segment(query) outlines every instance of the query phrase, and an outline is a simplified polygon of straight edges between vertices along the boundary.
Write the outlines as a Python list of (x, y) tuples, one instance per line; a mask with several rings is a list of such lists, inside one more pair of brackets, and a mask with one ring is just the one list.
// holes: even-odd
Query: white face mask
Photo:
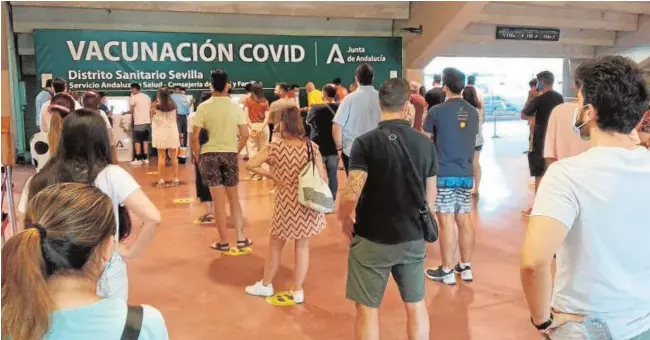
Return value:
[(588, 123), (586, 122), (579, 122), (580, 114), (581, 111), (589, 105), (585, 105), (583, 106), (575, 109), (573, 115), (573, 130), (575, 135), (584, 139), (589, 139), (589, 136), (585, 136), (583, 137), (581, 133), (581, 129)]

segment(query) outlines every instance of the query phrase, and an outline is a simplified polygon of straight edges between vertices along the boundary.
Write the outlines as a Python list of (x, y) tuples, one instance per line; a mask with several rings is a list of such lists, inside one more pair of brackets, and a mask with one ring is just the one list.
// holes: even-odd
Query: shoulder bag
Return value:
[(403, 175), (407, 178), (411, 193), (417, 205), (419, 212), (419, 218), (424, 240), (430, 243), (437, 241), (439, 232), (437, 224), (430, 211), (426, 198), (426, 190), (421, 190), (422, 186), (423, 180), (408, 151), (402, 141), (398, 138), (396, 134), (391, 133), (388, 129), (379, 127), (380, 131), (387, 137), (389, 144), (393, 147), (396, 154), (401, 156), (401, 160), (405, 167), (406, 173)]
[(318, 169), (314, 155), (313, 147), (310, 140), (307, 138), (307, 144), (308, 162), (301, 172), (299, 177), (298, 190), (298, 200), (301, 205), (321, 213), (329, 213), (333, 211), (335, 207), (333, 196), (328, 186), (323, 180)]
[(138, 340), (141, 331), (143, 320), (143, 306), (132, 306), (128, 305), (127, 308), (127, 313), (126, 320), (121, 338), (121, 340)]

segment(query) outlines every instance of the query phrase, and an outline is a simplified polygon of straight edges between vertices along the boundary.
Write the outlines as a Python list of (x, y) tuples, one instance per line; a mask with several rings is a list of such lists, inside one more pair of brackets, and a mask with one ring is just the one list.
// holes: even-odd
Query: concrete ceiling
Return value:
[[(488, 2), (412, 2), (410, 17), (403, 25), (414, 26), (421, 24), (425, 26), (424, 34), (419, 37), (406, 38), (406, 68), (421, 69), (435, 56), (499, 57), (549, 57), (579, 59), (585, 59), (612, 53), (628, 55), (639, 62), (647, 63), (650, 58), (650, 1), (616, 2), (541, 1), (535, 2), (514, 1), (508, 2), (490, 1)], [(508, 41), (496, 39), (496, 25), (560, 28), (560, 40), (556, 42)], [(450, 23), (441, 31), (432, 26), (431, 22)]]
[[(14, 30), (27, 36), (36, 28), (63, 29), (102, 29), (264, 34), (369, 36), (403, 35), (405, 51), (405, 69), (422, 69), (436, 56), (525, 57), (545, 57), (583, 59), (606, 54), (625, 54), (645, 65), (650, 64), (650, 1), (607, 2), (585, 1), (447, 1), (351, 2), (312, 1), (290, 2), (238, 1), (207, 2), (187, 1), (102, 1), (11, 1), (14, 8)], [(560, 28), (559, 42), (541, 42), (496, 40), (496, 29), (498, 25)], [(399, 31), (404, 26), (415, 27), (424, 26), (423, 35), (415, 35)], [(165, 16), (164, 22), (160, 22), (161, 16)]]
[(35, 7), (62, 8), (93, 9), (122, 10), (157, 11), (163, 11), (197, 13), (242, 14), (253, 15), (286, 16), (311, 17), (349, 18), (370, 19), (408, 19), (409, 1), (391, 2), (370, 1), (366, 2), (350, 2), (312, 1), (288, 2), (242, 1), (133, 1), (126, 2), (115, 1), (11, 1), (12, 6)]

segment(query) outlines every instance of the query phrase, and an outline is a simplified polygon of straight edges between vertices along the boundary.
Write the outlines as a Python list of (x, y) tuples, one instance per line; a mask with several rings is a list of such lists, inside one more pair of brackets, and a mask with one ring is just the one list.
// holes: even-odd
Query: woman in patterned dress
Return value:
[[(274, 200), (273, 216), (271, 221), (269, 254), (265, 266), (263, 279), (246, 288), (246, 292), (251, 295), (268, 297), (274, 294), (272, 281), (280, 265), (282, 250), (287, 240), (295, 240), (295, 256), (296, 260), (292, 295), (295, 303), (302, 303), (304, 299), (303, 285), (309, 266), (309, 242), (310, 238), (319, 234), (325, 228), (325, 218), (323, 214), (310, 209), (298, 203), (298, 181), (300, 173), (308, 162), (308, 143), (312, 144), (316, 165), (323, 179), (327, 184), (327, 176), (317, 144), (304, 137), (304, 127), (301, 120), (299, 108), (289, 107), (281, 112), (278, 128), (282, 138), (266, 147), (249, 160), (246, 167), (249, 171), (271, 179), (275, 182), (277, 190)], [(271, 167), (270, 171), (262, 169), (263, 163), (268, 163)]]
[(171, 98), (167, 87), (162, 87), (158, 89), (157, 100), (151, 105), (152, 123), (152, 146), (157, 149), (158, 155), (158, 173), (160, 178), (157, 184), (158, 189), (165, 186), (164, 174), (166, 155), (168, 149), (171, 160), (174, 175), (172, 185), (176, 186), (179, 182), (179, 168), (177, 154), (178, 149), (180, 146), (180, 136), (177, 125), (176, 106)]

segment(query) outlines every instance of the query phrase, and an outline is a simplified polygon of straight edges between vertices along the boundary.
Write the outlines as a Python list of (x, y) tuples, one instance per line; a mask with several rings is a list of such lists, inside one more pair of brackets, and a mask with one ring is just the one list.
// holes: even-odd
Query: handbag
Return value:
[(321, 213), (329, 213), (334, 211), (335, 205), (333, 197), (328, 185), (324, 182), (316, 165), (312, 143), (307, 139), (308, 162), (300, 173), (298, 187), (298, 200), (301, 205)]
[(406, 165), (406, 173), (403, 175), (408, 179), (408, 184), (411, 189), (411, 193), (417, 205), (419, 213), (420, 226), (422, 230), (424, 241), (431, 243), (437, 241), (439, 232), (437, 224), (430, 211), (426, 198), (425, 190), (420, 190), (422, 187), (423, 180), (408, 151), (405, 146), (399, 138), (388, 130), (384, 128), (379, 129), (387, 136), (390, 145), (394, 148), (397, 155), (401, 155), (402, 163)]

